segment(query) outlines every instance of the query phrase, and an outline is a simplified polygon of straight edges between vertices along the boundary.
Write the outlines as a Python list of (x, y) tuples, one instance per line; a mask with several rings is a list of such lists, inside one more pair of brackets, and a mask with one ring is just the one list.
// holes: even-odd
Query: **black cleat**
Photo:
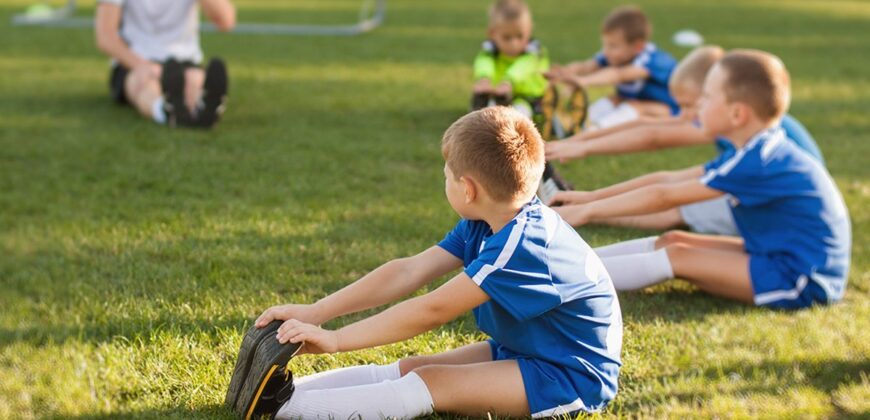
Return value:
[(490, 99), (489, 94), (481, 93), (476, 93), (472, 95), (471, 104), (471, 111), (475, 111), (487, 107), (489, 104)]
[(294, 390), (292, 373), (289, 368), (288, 363), (301, 347), (301, 343), (279, 343), (275, 334), (283, 321), (274, 321), (261, 329), (252, 326), (244, 337), (224, 403), (240, 417), (246, 420), (265, 417), (272, 419), (282, 405), (291, 398)]
[(551, 140), (554, 136), (554, 118), (556, 118), (556, 113), (558, 102), (558, 92), (555, 85), (551, 84), (547, 86), (539, 105), (542, 122), (540, 126), (540, 130), (542, 137), (545, 141)]
[(569, 191), (573, 189), (572, 185), (563, 179), (549, 162), (546, 162), (544, 171), (537, 193), (538, 197), (543, 203), (548, 205), (557, 192), (564, 191)]
[(172, 58), (163, 64), (161, 79), (161, 87), (163, 91), (164, 99), (164, 109), (167, 119), (166, 123), (170, 127), (194, 126), (194, 122), (185, 103), (184, 96), (185, 79), (184, 74), (184, 70), (180, 63)]
[(568, 130), (568, 134), (575, 134), (581, 132), (586, 120), (588, 113), (588, 94), (583, 86), (577, 86), (570, 97), (567, 104), (567, 112), (569, 117)]
[(209, 63), (206, 69), (206, 75), (202, 100), (197, 109), (197, 125), (203, 128), (210, 128), (218, 122), (224, 110), (228, 91), (228, 75), (226, 67), (223, 61), (219, 58), (213, 58)]

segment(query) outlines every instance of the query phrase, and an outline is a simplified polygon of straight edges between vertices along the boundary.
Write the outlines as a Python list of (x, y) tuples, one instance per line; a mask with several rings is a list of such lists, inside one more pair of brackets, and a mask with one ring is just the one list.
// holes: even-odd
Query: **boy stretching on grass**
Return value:
[(555, 65), (544, 75), (552, 81), (585, 88), (597, 86), (616, 86), (616, 94), (608, 98), (603, 98), (590, 105), (588, 120), (593, 127), (602, 128), (613, 126), (645, 116), (659, 117), (678, 114), (678, 107), (668, 90), (668, 83), (671, 73), (676, 65), (676, 60), (649, 41), (652, 29), (647, 17), (638, 7), (622, 6), (612, 11), (604, 20), (601, 31), (602, 52), (589, 60), (571, 63), (565, 66)]
[(221, 59), (212, 59), (204, 71), (200, 66), (203, 56), (199, 43), (199, 8), (220, 31), (229, 31), (235, 26), (236, 12), (230, 0), (98, 0), (95, 22), (95, 37), (98, 48), (113, 59), (109, 82), (112, 99), (119, 104), (131, 104), (146, 118), (171, 127), (190, 127), (209, 128), (216, 124), (222, 114), (228, 87), (227, 69)]
[(845, 291), (850, 261), (851, 229), (847, 208), (833, 180), (819, 161), (787, 139), (778, 122), (788, 106), (790, 98), (789, 76), (783, 64), (777, 57), (761, 51), (743, 50), (729, 53), (712, 69), (705, 82), (699, 113), (702, 128), (710, 137), (724, 137), (733, 142), (736, 152), (719, 157), (706, 165), (678, 172), (683, 181), (666, 184), (654, 184), (586, 204), (561, 207), (557, 210), (574, 225), (582, 225), (595, 220), (656, 212), (729, 194), (733, 214), (741, 237), (724, 237), (676, 232), (597, 248), (618, 290), (640, 289), (678, 276), (689, 281), (708, 293), (762, 306), (793, 309), (840, 301)]
[[(693, 51), (683, 59), (674, 71), (670, 83), (670, 89), (680, 106), (680, 116), (631, 122), (605, 129), (586, 132), (558, 142), (548, 142), (545, 146), (547, 160), (565, 161), (596, 155), (613, 155), (705, 144), (714, 144), (718, 155), (735, 153), (734, 147), (727, 139), (712, 136), (703, 130), (697, 120), (697, 109), (704, 81), (709, 71), (724, 54), (723, 50), (716, 46), (704, 46)], [(728, 235), (734, 236), (739, 234), (731, 213), (728, 194), (709, 200), (688, 204), (656, 213), (599, 220), (598, 222), (610, 225), (663, 230), (686, 225), (694, 232)], [(678, 182), (682, 180), (678, 172), (661, 171), (619, 184), (593, 191), (568, 191), (556, 193), (548, 204), (558, 203), (564, 205), (582, 204), (622, 193), (654, 183)], [(793, 142), (823, 163), (822, 154), (811, 135), (796, 119), (787, 114), (779, 121), (787, 139)]]
[[(462, 219), (440, 243), (415, 256), (391, 261), (315, 304), (275, 306), (263, 312), (244, 340), (226, 402), (243, 415), (277, 412), (278, 419), (412, 418), (439, 411), (479, 417), (491, 412), (502, 415), (544, 417), (580, 411), (598, 411), (616, 396), (622, 333), (621, 314), (613, 286), (601, 262), (576, 232), (533, 195), (544, 168), (543, 141), (531, 121), (507, 107), (491, 107), (464, 115), (445, 132), (442, 145), (447, 200)], [(480, 329), (492, 338), (440, 354), (408, 358), (386, 366), (369, 365), (338, 369), (300, 378), (294, 383), (285, 363), (303, 341), (302, 353), (334, 353), (374, 347), (407, 339), (448, 322), (471, 310)], [(393, 302), (459, 267), (464, 270), (430, 293), (400, 303), (376, 315), (332, 332), (316, 326), (336, 317)]]

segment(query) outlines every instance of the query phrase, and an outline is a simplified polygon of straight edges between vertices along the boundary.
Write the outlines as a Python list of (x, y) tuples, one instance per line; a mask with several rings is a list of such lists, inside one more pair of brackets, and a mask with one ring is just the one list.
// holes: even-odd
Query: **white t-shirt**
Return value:
[(101, 2), (119, 5), (122, 9), (120, 35), (133, 51), (144, 58), (155, 61), (165, 61), (171, 58), (181, 61), (201, 62), (203, 56), (199, 43), (199, 17), (197, 0), (99, 0)]

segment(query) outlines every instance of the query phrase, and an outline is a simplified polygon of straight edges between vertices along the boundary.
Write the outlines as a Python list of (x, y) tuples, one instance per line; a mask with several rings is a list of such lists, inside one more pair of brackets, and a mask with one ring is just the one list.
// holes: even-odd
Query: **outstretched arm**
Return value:
[(116, 60), (122, 65), (128, 69), (132, 69), (139, 66), (152, 64), (145, 59), (132, 51), (120, 36), (119, 31), (121, 23), (122, 9), (120, 5), (111, 3), (102, 2), (97, 5), (94, 28), (95, 32), (95, 41), (97, 46), (102, 52)]
[(328, 353), (341, 352), (373, 347), (401, 341), (438, 327), (489, 300), (489, 296), (464, 272), (459, 274), (436, 290), (425, 295), (405, 301), (378, 314), (334, 331), (328, 331), (313, 325), (291, 320), (284, 323), (278, 330), (278, 340), (283, 343), (288, 342), (297, 343), (305, 341), (304, 353)]
[(546, 160), (558, 160), (563, 162), (574, 159), (579, 159), (595, 155), (615, 155), (702, 144), (708, 144), (713, 141), (700, 129), (689, 122), (675, 123), (669, 120), (639, 124), (586, 141), (551, 142), (546, 145)]
[(645, 68), (632, 65), (618, 67), (606, 67), (586, 75), (574, 76), (569, 82), (585, 87), (604, 86), (611, 86), (626, 82), (642, 79), (649, 77), (649, 71)]
[(207, 19), (213, 23), (218, 30), (226, 32), (231, 30), (235, 27), (236, 21), (236, 9), (230, 0), (199, 0), (200, 7)]
[(340, 316), (360, 311), (393, 302), (419, 289), (433, 280), (461, 266), (463, 262), (439, 246), (434, 246), (414, 256), (389, 261), (353, 283), (313, 304), (307, 305), (292, 304), (270, 307), (256, 320), (255, 325), (261, 328), (274, 320), (295, 319), (317, 325)]
[(549, 205), (553, 205), (553, 203), (562, 203), (567, 206), (583, 204), (608, 198), (642, 188), (651, 185), (676, 183), (687, 180), (698, 179), (704, 174), (704, 169), (702, 165), (697, 166), (675, 171), (661, 171), (648, 174), (618, 184), (592, 191), (565, 191), (555, 194)]
[(712, 199), (724, 194), (720, 191), (708, 187), (697, 179), (668, 184), (661, 184), (649, 185), (632, 191), (582, 205), (576, 205), (561, 207), (556, 209), (568, 223), (575, 227), (599, 220), (617, 217), (641, 215), (655, 213), (686, 204)]

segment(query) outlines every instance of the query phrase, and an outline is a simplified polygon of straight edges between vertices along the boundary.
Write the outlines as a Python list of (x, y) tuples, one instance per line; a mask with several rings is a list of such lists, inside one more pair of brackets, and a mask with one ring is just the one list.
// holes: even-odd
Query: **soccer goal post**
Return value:
[[(332, 25), (322, 24), (261, 23), (251, 22), (241, 22), (234, 28), (233, 32), (272, 35), (300, 35), (323, 36), (352, 36), (371, 31), (381, 25), (386, 15), (386, 0), (363, 0), (359, 13), (359, 18), (356, 23)], [(43, 4), (38, 4), (30, 7), (26, 13), (13, 16), (12, 23), (18, 25), (57, 27), (93, 27), (93, 18), (74, 16), (76, 8), (76, 0), (68, 0), (67, 4), (55, 9)], [(215, 31), (214, 25), (205, 22), (202, 26), (203, 31)]]

